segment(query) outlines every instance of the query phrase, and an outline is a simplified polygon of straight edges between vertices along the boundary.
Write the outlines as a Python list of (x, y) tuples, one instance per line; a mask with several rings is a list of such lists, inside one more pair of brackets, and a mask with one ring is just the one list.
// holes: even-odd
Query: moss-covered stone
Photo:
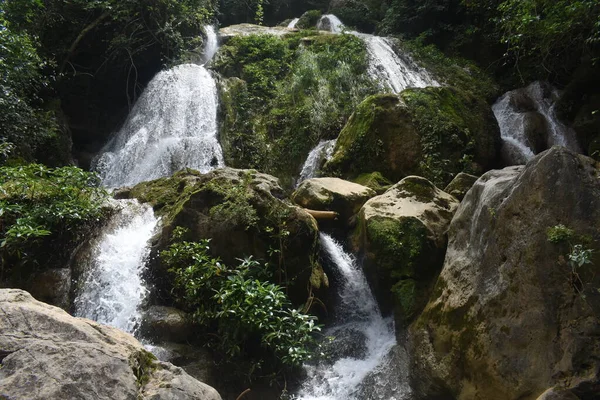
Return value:
[(372, 172), (359, 175), (354, 181), (354, 182), (372, 189), (378, 194), (382, 194), (391, 187), (393, 183), (387, 179), (379, 172)]
[(322, 12), (319, 10), (309, 10), (302, 15), (296, 25), (297, 29), (314, 29), (322, 15)]
[(477, 181), (478, 177), (476, 176), (464, 173), (459, 173), (450, 183), (444, 190), (447, 194), (448, 193), (456, 198), (461, 201), (464, 197), (468, 191), (474, 184)]
[(398, 325), (405, 326), (415, 317), (425, 304), (434, 282), (443, 262), (446, 243), (446, 229), (458, 204), (457, 200), (438, 189), (430, 182), (423, 178), (411, 176), (404, 179), (382, 195), (373, 198), (364, 205), (359, 214), (359, 220), (353, 235), (353, 244), (356, 250), (363, 253), (366, 274), (375, 287), (375, 292), (384, 309), (393, 309)]
[(357, 109), (341, 133), (332, 159), (324, 168), (331, 173), (351, 180), (368, 171), (380, 171), (386, 178), (397, 181), (410, 174), (422, 175), (440, 185), (447, 185), (455, 174), (462, 171), (479, 173), (496, 165), (500, 141), (499, 130), (491, 109), (485, 101), (451, 88), (422, 88), (405, 90), (400, 96), (390, 95), (377, 95), (367, 98)]
[[(172, 233), (176, 227), (187, 228), (185, 240), (211, 239), (210, 247), (212, 255), (221, 259), (228, 265), (236, 265), (238, 259), (250, 256), (270, 263), (276, 283), (286, 286), (291, 299), (298, 305), (303, 303), (311, 290), (323, 289), (328, 283), (317, 262), (318, 258), (318, 228), (316, 222), (309, 214), (285, 200), (285, 195), (276, 178), (253, 170), (240, 170), (225, 168), (202, 175), (196, 171), (186, 170), (179, 172), (172, 177), (142, 183), (131, 189), (130, 196), (153, 205), (157, 214), (163, 217), (163, 227), (153, 249), (155, 254), (169, 245)], [(169, 275), (158, 257), (151, 262), (152, 275), (162, 295), (169, 297)]]

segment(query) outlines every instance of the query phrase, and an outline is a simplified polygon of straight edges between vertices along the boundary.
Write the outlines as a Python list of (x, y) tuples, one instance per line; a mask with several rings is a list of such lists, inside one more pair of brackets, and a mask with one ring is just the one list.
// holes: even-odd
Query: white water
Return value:
[[(365, 390), (362, 386), (368, 377), (370, 382), (367, 390), (370, 394), (370, 398), (382, 398), (378, 392), (378, 388), (389, 384), (385, 378), (381, 379), (377, 377), (378, 369), (382, 368), (396, 342), (392, 318), (383, 318), (362, 271), (353, 257), (345, 252), (340, 244), (328, 235), (321, 233), (320, 238), (322, 247), (331, 261), (335, 266), (342, 282), (342, 286), (339, 293), (340, 299), (339, 309), (336, 314), (338, 323), (326, 331), (324, 335), (337, 337), (331, 345), (332, 349), (348, 348), (350, 353), (362, 348), (361, 354), (347, 354), (346, 350), (340, 353), (341, 357), (333, 357), (332, 361), (322, 361), (316, 365), (304, 366), (308, 376), (296, 397), (302, 400), (363, 400)], [(386, 391), (386, 400), (399, 399), (404, 389), (394, 389), (393, 395)]]
[(329, 161), (333, 154), (337, 139), (332, 139), (334, 140), (321, 141), (309, 154), (303, 166), (297, 182), (298, 185), (305, 180), (317, 177), (318, 172), (320, 167), (323, 165), (324, 161)]
[(115, 202), (121, 209), (112, 219), (93, 247), (89, 265), (84, 266), (84, 274), (79, 285), (79, 294), (75, 300), (76, 316), (87, 318), (118, 328), (129, 333), (134, 333), (140, 321), (140, 312), (139, 307), (143, 301), (147, 292), (141, 276), (150, 251), (148, 243), (158, 223), (150, 206), (140, 204), (134, 200), (123, 200)]
[(288, 24), (288, 28), (293, 29), (297, 28), (296, 27), (296, 25), (299, 21), (299, 18), (295, 18)]
[(205, 64), (211, 60), (218, 51), (218, 37), (215, 28), (212, 26), (205, 26), (204, 29), (206, 36), (204, 49), (202, 58), (201, 63)]
[[(107, 144), (93, 164), (93, 168), (98, 171), (105, 186), (111, 188), (135, 185), (140, 182), (168, 176), (185, 167), (192, 168), (205, 173), (215, 168), (224, 166), (222, 150), (217, 138), (217, 109), (218, 103), (216, 82), (204, 66), (192, 64), (183, 64), (157, 74), (152, 80), (134, 107), (123, 127)], [(215, 30), (210, 26), (205, 28), (207, 36), (204, 58), (212, 57), (217, 49), (217, 40)]]
[[(365, 42), (370, 59), (369, 71), (368, 72), (372, 79), (378, 82), (382, 89), (386, 90), (390, 90), (394, 93), (399, 93), (408, 88), (420, 88), (440, 85), (424, 68), (419, 67), (409, 55), (404, 53), (400, 56), (394, 51), (390, 39), (382, 37), (351, 31), (347, 32), (360, 38)], [(318, 28), (331, 31), (333, 33), (340, 33), (344, 31), (344, 24), (334, 15), (329, 14), (323, 16), (318, 24)]]
[(545, 146), (544, 150), (555, 145), (567, 147), (576, 152), (580, 151), (574, 131), (559, 121), (556, 115), (556, 100), (559, 96), (559, 91), (541, 82), (535, 82), (527, 87), (508, 92), (498, 99), (492, 108), (498, 122), (504, 146), (503, 150), (508, 162), (512, 164), (524, 164), (536, 155), (536, 150), (533, 142), (534, 138), (528, 137), (528, 123), (531, 111), (537, 113), (543, 117), (545, 121), (546, 134), (543, 139)]

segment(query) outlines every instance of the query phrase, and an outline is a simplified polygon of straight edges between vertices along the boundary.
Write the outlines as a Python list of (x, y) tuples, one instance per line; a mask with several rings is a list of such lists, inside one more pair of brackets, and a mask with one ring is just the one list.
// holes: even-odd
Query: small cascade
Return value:
[(205, 26), (204, 29), (206, 36), (204, 49), (203, 51), (201, 63), (204, 64), (209, 62), (214, 56), (218, 50), (218, 37), (215, 28), (212, 26)]
[[(370, 59), (369, 74), (373, 80), (379, 83), (383, 90), (390, 90), (394, 93), (399, 93), (408, 88), (419, 88), (435, 86), (440, 86), (438, 82), (423, 68), (419, 67), (409, 55), (405, 53), (400, 56), (394, 51), (390, 39), (382, 37), (361, 33), (354, 31), (347, 31), (347, 32), (360, 38), (365, 42)], [(342, 33), (344, 30), (344, 24), (334, 15), (329, 14), (321, 17), (317, 25), (318, 29), (327, 30), (333, 33)]]
[[(111, 188), (134, 185), (138, 183), (171, 175), (175, 172), (186, 167), (195, 169), (205, 173), (215, 168), (224, 166), (222, 150), (217, 138), (217, 88), (214, 78), (204, 66), (192, 64), (183, 64), (157, 74), (151, 81), (134, 107), (123, 127), (106, 145), (97, 159), (93, 162), (93, 167), (100, 175), (105, 186)], [(212, 27), (206, 27), (207, 38), (204, 59), (215, 54), (217, 47), (216, 33)]]
[(140, 321), (139, 307), (144, 299), (147, 291), (143, 284), (141, 275), (150, 252), (149, 241), (158, 223), (151, 206), (143, 205), (134, 200), (123, 200), (116, 202), (121, 209), (113, 218), (92, 247), (88, 265), (84, 266), (84, 270), (79, 286), (78, 294), (75, 300), (75, 315), (86, 318), (118, 328), (129, 333), (134, 333)]
[(319, 169), (325, 162), (330, 160), (333, 154), (334, 149), (338, 139), (332, 139), (334, 140), (321, 141), (309, 154), (303, 166), (297, 182), (298, 185), (304, 181), (313, 178), (317, 176)]
[(326, 359), (320, 360), (316, 365), (305, 365), (307, 377), (295, 398), (302, 400), (350, 400), (377, 399), (396, 400), (405, 399), (409, 389), (407, 385), (397, 383), (390, 389), (390, 377), (386, 375), (392, 350), (396, 342), (392, 318), (383, 318), (363, 273), (353, 257), (344, 251), (341, 245), (328, 235), (321, 233), (320, 239), (323, 250), (336, 269), (342, 284), (339, 293), (339, 304), (336, 314), (337, 323), (326, 331), (324, 335), (334, 337), (333, 342), (324, 345), (332, 354)]
[(293, 29), (295, 29), (298, 22), (299, 22), (300, 18), (295, 18), (288, 24), (288, 28)]
[(563, 146), (577, 152), (581, 151), (576, 139), (575, 131), (560, 122), (556, 114), (556, 101), (560, 94), (558, 90), (543, 82), (535, 82), (527, 87), (508, 92), (498, 99), (492, 108), (499, 125), (503, 144), (502, 152), (506, 163), (511, 165), (524, 164), (537, 154), (555, 145)]

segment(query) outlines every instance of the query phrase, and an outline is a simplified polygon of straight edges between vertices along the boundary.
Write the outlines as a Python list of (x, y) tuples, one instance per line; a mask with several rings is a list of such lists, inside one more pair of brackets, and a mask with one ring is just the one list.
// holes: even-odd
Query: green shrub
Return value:
[[(8, 267), (16, 265), (37, 265), (41, 260), (48, 264), (48, 260), (40, 256), (39, 251), (43, 251), (44, 238), (49, 236), (48, 240), (70, 237), (90, 223), (96, 222), (104, 215), (105, 211), (102, 206), (108, 196), (107, 192), (99, 186), (99, 178), (95, 174), (87, 172), (75, 167), (67, 167), (52, 169), (36, 163), (24, 166), (14, 167), (0, 167), (0, 253), (2, 257), (2, 273), (8, 273)], [(45, 249), (56, 253), (58, 249)]]
[(321, 329), (315, 323), (315, 318), (292, 308), (290, 301), (282, 288), (268, 281), (271, 277), (267, 267), (250, 258), (242, 261), (236, 268), (230, 268), (208, 254), (210, 241), (204, 240), (199, 242), (177, 242), (161, 253), (161, 258), (174, 278), (173, 288), (176, 300), (180, 305), (192, 313), (194, 322), (200, 324), (217, 335), (211, 335), (219, 350), (232, 360), (246, 357), (255, 352), (252, 346), (256, 344), (268, 352), (254, 358), (255, 365), (261, 365), (265, 359), (274, 358), (276, 364), (269, 367), (275, 372), (281, 367), (297, 367), (310, 357), (309, 347), (315, 344), (313, 334)]
[(547, 232), (547, 240), (555, 244), (562, 243), (568, 243), (574, 236), (574, 230), (567, 228), (564, 224), (560, 224), (553, 227), (548, 228), (546, 234)]

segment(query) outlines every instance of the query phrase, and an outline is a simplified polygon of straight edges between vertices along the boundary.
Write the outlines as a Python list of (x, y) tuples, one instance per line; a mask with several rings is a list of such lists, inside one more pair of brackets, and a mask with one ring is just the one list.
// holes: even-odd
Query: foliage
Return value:
[[(217, 347), (231, 359), (249, 355), (253, 351), (252, 346), (257, 343), (278, 361), (273, 369), (280, 367), (296, 367), (310, 357), (309, 347), (314, 343), (313, 334), (321, 329), (314, 323), (315, 318), (293, 309), (289, 300), (281, 287), (268, 282), (270, 276), (267, 267), (250, 258), (242, 261), (236, 268), (230, 268), (222, 264), (219, 260), (209, 256), (209, 240), (198, 242), (177, 242), (161, 253), (161, 257), (174, 277), (174, 289), (178, 303), (193, 312), (194, 321), (210, 329), (214, 329)], [(256, 362), (261, 363), (260, 357)]]
[(318, 22), (322, 15), (322, 12), (319, 10), (309, 10), (300, 17), (296, 25), (297, 28), (304, 29), (315, 29)]
[(31, 164), (26, 166), (12, 167), (0, 167), (0, 228), (1, 240), (0, 245), (4, 272), (13, 262), (21, 265), (37, 263), (42, 260), (35, 257), (35, 250), (39, 249), (42, 239), (47, 236), (58, 237), (74, 232), (91, 222), (96, 221), (103, 215), (102, 205), (107, 197), (106, 191), (98, 186), (99, 180), (97, 176), (74, 167), (51, 169), (39, 164)]
[(548, 228), (546, 234), (547, 232), (547, 239), (552, 243), (557, 244), (565, 242), (569, 242), (574, 236), (575, 232), (571, 229), (562, 224), (560, 224), (553, 227)]
[(205, 188), (216, 192), (223, 196), (223, 201), (212, 207), (209, 212), (211, 216), (225, 226), (230, 226), (243, 225), (248, 229), (255, 226), (259, 219), (255, 208), (248, 202), (252, 198), (252, 194), (248, 187), (251, 180), (251, 176), (247, 175), (242, 182), (233, 186), (222, 186), (213, 181), (208, 183)]

